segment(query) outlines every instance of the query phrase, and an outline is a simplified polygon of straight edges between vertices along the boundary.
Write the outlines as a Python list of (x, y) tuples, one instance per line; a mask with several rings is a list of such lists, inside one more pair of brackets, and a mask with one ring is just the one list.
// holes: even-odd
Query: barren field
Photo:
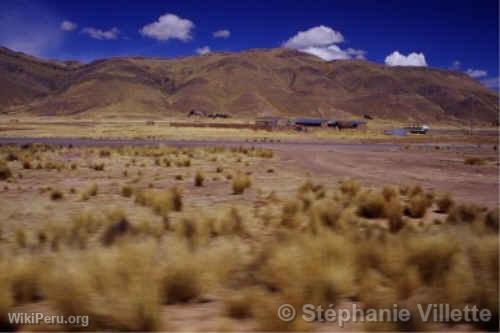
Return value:
[[(369, 143), (346, 141), (315, 142), (231, 140), (221, 141), (118, 140), (2, 138), (0, 152), (0, 279), (1, 283), (0, 329), (53, 330), (90, 329), (95, 330), (244, 331), (329, 330), (498, 330), (498, 161), (496, 145), (489, 143)], [(281, 304), (290, 304), (299, 309), (304, 304), (331, 306), (338, 310), (356, 304), (365, 309), (384, 309), (396, 304), (412, 311), (410, 322), (347, 323), (345, 327), (317, 320), (305, 321), (298, 316), (289, 322), (278, 319), (277, 310)], [(492, 312), (491, 321), (446, 323), (421, 321), (417, 314), (417, 304), (445, 303), (459, 309), (472, 304)], [(6, 320), (8, 312), (87, 315), (90, 325), (16, 326)]]

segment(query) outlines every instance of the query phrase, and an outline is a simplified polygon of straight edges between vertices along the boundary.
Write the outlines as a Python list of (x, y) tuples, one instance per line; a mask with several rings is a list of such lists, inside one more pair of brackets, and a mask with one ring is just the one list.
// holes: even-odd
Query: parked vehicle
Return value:
[(412, 124), (410, 125), (404, 128), (404, 129), (411, 133), (416, 134), (426, 134), (430, 128), (429, 127), (428, 125), (422, 124)]

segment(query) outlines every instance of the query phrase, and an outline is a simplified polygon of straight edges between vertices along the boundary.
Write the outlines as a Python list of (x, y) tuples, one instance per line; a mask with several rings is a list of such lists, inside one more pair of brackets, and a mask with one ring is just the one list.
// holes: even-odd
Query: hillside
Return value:
[(0, 110), (4, 113), (26, 113), (38, 115), (62, 115), (86, 117), (163, 117), (184, 115), (191, 110), (226, 113), (234, 117), (253, 117), (263, 115), (306, 116), (340, 118), (359, 117), (366, 114), (377, 118), (401, 120), (434, 121), (473, 120), (483, 122), (494, 122), (498, 116), (497, 94), (484, 87), (478, 82), (459, 72), (427, 68), (405, 67), (389, 67), (359, 60), (344, 60), (325, 62), (313, 56), (286, 49), (252, 50), (239, 53), (214, 53), (206, 55), (172, 59), (130, 57), (104, 59), (84, 65), (74, 62), (44, 61), (1, 47), (0, 52)]

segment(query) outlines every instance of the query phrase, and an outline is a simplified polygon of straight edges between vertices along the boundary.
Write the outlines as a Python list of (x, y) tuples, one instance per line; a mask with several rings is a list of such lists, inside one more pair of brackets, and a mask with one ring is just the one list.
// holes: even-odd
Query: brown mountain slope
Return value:
[(43, 61), (0, 48), (0, 107), (5, 112), (25, 112), (41, 115), (71, 115), (108, 117), (121, 116), (134, 117), (155, 116), (159, 117), (184, 115), (192, 109), (229, 114), (234, 117), (254, 117), (260, 115), (307, 116), (341, 118), (368, 115), (387, 119), (436, 121), (467, 120), (486, 122), (496, 121), (498, 114), (497, 95), (466, 75), (446, 70), (406, 67), (390, 67), (357, 60), (323, 61), (313, 56), (286, 49), (252, 50), (239, 53), (216, 53), (200, 56), (171, 59), (145, 58), (111, 58), (84, 65), (69, 63)]

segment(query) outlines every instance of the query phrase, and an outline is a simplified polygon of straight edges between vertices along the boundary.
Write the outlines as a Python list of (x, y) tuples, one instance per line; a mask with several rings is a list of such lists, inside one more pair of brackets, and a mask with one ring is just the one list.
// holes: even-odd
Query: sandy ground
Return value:
[[(306, 174), (312, 180), (331, 185), (344, 178), (353, 178), (367, 185), (382, 186), (389, 184), (396, 185), (411, 185), (418, 184), (426, 188), (441, 192), (449, 192), (458, 200), (494, 207), (499, 201), (499, 167), (497, 146), (492, 144), (442, 143), (409, 144), (405, 143), (354, 143), (338, 141), (334, 142), (295, 142), (291, 141), (277, 142), (254, 142), (227, 140), (203, 140), (193, 141), (171, 140), (111, 139), (30, 138), (0, 138), (0, 144), (46, 143), (55, 145), (94, 146), (148, 145), (155, 144), (186, 147), (197, 146), (254, 146), (272, 149), (280, 160), (278, 170), (289, 172), (289, 177), (304, 179)], [(466, 165), (464, 159), (470, 156), (480, 157), (485, 165)]]
[[(231, 205), (237, 205), (245, 209), (253, 209), (272, 192), (283, 198), (293, 194), (306, 179), (327, 186), (335, 186), (340, 179), (353, 178), (366, 185), (383, 186), (390, 184), (399, 185), (420, 185), (437, 193), (450, 192), (456, 200), (494, 207), (498, 204), (498, 157), (496, 146), (458, 143), (437, 144), (433, 143), (419, 144), (395, 143), (303, 142), (191, 141), (104, 140), (80, 139), (0, 138), (0, 144), (45, 143), (75, 148), (64, 148), (61, 154), (48, 153), (47, 159), (59, 160), (67, 165), (61, 173), (55, 170), (24, 170), (18, 160), (10, 163), (14, 173), (14, 179), (0, 188), (0, 224), (12, 226), (3, 231), (9, 232), (20, 226), (30, 226), (53, 220), (63, 220), (83, 210), (98, 211), (116, 206), (121, 207), (132, 220), (150, 219), (159, 220), (148, 208), (135, 205), (132, 198), (121, 197), (122, 186), (127, 185), (141, 189), (163, 189), (178, 185), (185, 195), (186, 209), (192, 211), (217, 212)], [(165, 167), (155, 165), (153, 158), (113, 155), (107, 158), (88, 157), (78, 150), (77, 146), (104, 146), (145, 145), (156, 144), (179, 146), (255, 146), (272, 149), (275, 155), (272, 159), (238, 156), (230, 153), (218, 155), (216, 161), (206, 155), (193, 158), (191, 167)], [(251, 320), (235, 320), (219, 317), (224, 302), (217, 298), (194, 304), (164, 306), (163, 311), (168, 315), (169, 329), (176, 331), (216, 331), (223, 330), (250, 331), (256, 328)], [(242, 195), (236, 196), (231, 193), (230, 181), (224, 177), (235, 170), (251, 173), (252, 187)], [(99, 195), (87, 201), (80, 200), (80, 193), (93, 182), (99, 184)], [(50, 201), (49, 192), (40, 191), (47, 186), (59, 189), (64, 193), (63, 201)], [(197, 187), (192, 183), (196, 170), (202, 170), (205, 176), (205, 186)], [(464, 158), (468, 156), (477, 156), (486, 162), (482, 165), (465, 165)], [(88, 166), (97, 160), (106, 163), (105, 171), (95, 171)], [(335, 325), (317, 324), (315, 330), (333, 331), (339, 329)], [(67, 167), (72, 161), (79, 162), (74, 171)], [(426, 218), (430, 220), (436, 215), (430, 211)], [(215, 170), (219, 165), (225, 169), (221, 172)], [(182, 180), (175, 179), (177, 175), (183, 175)], [(359, 330), (360, 326), (347, 329)], [(73, 187), (77, 193), (69, 192)]]
[[(494, 207), (499, 203), (498, 186), (499, 182), (498, 171), (498, 155), (492, 146), (476, 147), (478, 146), (448, 145), (438, 149), (429, 145), (414, 145), (407, 148), (401, 145), (335, 145), (331, 146), (315, 146), (302, 151), (295, 146), (277, 148), (278, 154), (286, 163), (292, 165), (299, 171), (309, 173), (312, 178), (317, 178), (327, 183), (329, 177), (333, 181), (343, 178), (350, 178), (357, 179), (366, 184), (375, 186), (413, 184), (419, 184), (425, 188), (434, 190), (438, 192), (450, 192), (457, 199)], [(463, 156), (480, 156), (487, 161), (485, 165), (477, 166), (465, 165)]]

